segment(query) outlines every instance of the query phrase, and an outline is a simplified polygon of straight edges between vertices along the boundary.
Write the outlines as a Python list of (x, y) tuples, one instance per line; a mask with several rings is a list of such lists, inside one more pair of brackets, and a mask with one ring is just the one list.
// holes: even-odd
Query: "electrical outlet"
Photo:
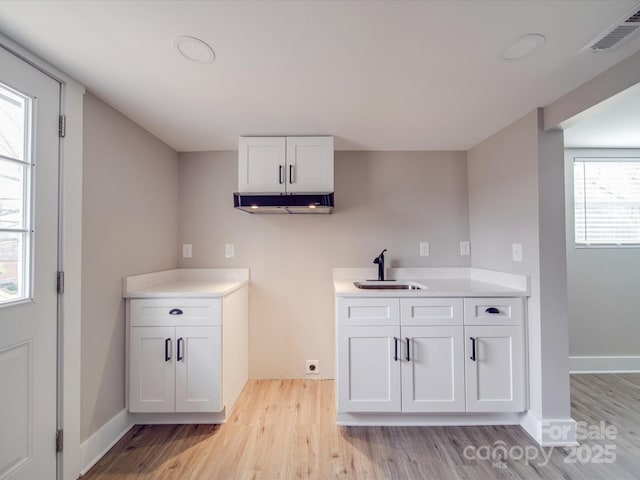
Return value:
[(420, 242), (419, 246), (420, 256), (429, 256), (430, 253), (429, 248), (429, 242)]
[(522, 244), (518, 243), (513, 243), (512, 246), (512, 258), (514, 262), (522, 262), (523, 260), (523, 255)]
[(470, 242), (468, 241), (461, 241), (460, 244), (460, 255), (463, 256), (469, 256), (470, 254)]
[(308, 376), (315, 376), (319, 375), (319, 361), (317, 360), (306, 360), (306, 366), (305, 375)]
[(232, 258), (235, 256), (234, 249), (234, 244), (225, 244), (225, 258)]
[(183, 244), (182, 247), (182, 257), (185, 258), (192, 258), (192, 244)]

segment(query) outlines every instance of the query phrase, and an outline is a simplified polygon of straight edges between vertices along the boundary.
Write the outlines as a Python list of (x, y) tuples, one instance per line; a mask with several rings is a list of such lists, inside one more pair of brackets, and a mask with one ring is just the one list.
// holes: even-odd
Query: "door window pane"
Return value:
[(11, 158), (24, 161), (25, 159), (25, 152), (27, 124), (27, 98), (10, 89), (0, 83), (0, 155)]
[(24, 263), (25, 259), (25, 238), (26, 234), (0, 231), (0, 304), (6, 302), (19, 299), (25, 297), (25, 267)]
[(24, 229), (25, 183), (25, 165), (15, 162), (0, 159), (0, 229)]

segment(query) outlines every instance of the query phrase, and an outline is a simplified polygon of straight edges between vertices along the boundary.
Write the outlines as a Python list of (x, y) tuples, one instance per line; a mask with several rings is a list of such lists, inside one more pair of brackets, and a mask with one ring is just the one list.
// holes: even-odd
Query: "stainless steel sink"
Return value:
[(359, 282), (361, 281), (354, 282), (354, 286), (360, 289), (371, 290), (418, 290), (427, 289), (427, 287), (416, 282), (391, 280), (383, 281), (368, 280)]

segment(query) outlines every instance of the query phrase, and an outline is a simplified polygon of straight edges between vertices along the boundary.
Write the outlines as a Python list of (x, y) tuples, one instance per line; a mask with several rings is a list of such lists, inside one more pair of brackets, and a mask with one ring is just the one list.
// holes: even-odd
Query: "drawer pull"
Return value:
[(171, 309), (169, 312), (170, 315), (181, 315), (184, 313), (182, 309), (174, 308), (175, 309)]
[(177, 361), (181, 361), (184, 359), (184, 355), (182, 349), (182, 348), (184, 341), (182, 337), (179, 337), (177, 341)]
[(165, 362), (167, 362), (171, 360), (171, 353), (170, 355), (171, 347), (171, 338), (166, 338), (165, 341)]
[(490, 307), (485, 310), (485, 313), (490, 314), (499, 314), (500, 312), (500, 310), (498, 308), (494, 307)]
[(394, 337), (394, 361), (398, 361), (398, 343), (399, 339), (396, 337)]
[(406, 355), (406, 361), (409, 362), (410, 360), (410, 339), (409, 337), (405, 337), (406, 341), (406, 350), (407, 348)]
[(476, 338), (472, 337), (470, 337), (470, 339), (472, 343), (472, 351), (470, 359), (471, 360), (475, 362), (476, 360)]

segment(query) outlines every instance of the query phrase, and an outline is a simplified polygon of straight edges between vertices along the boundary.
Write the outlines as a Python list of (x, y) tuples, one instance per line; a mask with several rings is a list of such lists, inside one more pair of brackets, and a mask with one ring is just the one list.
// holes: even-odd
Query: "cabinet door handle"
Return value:
[(181, 315), (184, 313), (182, 309), (176, 308), (172, 309), (169, 312), (170, 315)]
[(182, 337), (179, 337), (177, 341), (177, 361), (182, 361), (184, 358), (182, 349), (184, 341)]
[(394, 361), (398, 361), (398, 345), (399, 339), (396, 337), (394, 337)]
[(165, 341), (165, 362), (167, 362), (171, 360), (171, 338), (166, 338)]
[(498, 308), (494, 307), (490, 307), (485, 310), (485, 313), (490, 314), (499, 314), (500, 312), (500, 310)]
[(291, 163), (289, 166), (289, 183), (292, 184), (293, 182), (293, 177), (292, 179), (293, 171), (293, 166)]
[(470, 359), (471, 360), (475, 362), (476, 360), (476, 338), (472, 337), (470, 337), (470, 339), (472, 343), (472, 351)]
[(279, 165), (279, 184), (283, 184), (283, 165)]
[(408, 363), (410, 360), (410, 339), (409, 337), (405, 337), (406, 343), (406, 356), (405, 358)]

